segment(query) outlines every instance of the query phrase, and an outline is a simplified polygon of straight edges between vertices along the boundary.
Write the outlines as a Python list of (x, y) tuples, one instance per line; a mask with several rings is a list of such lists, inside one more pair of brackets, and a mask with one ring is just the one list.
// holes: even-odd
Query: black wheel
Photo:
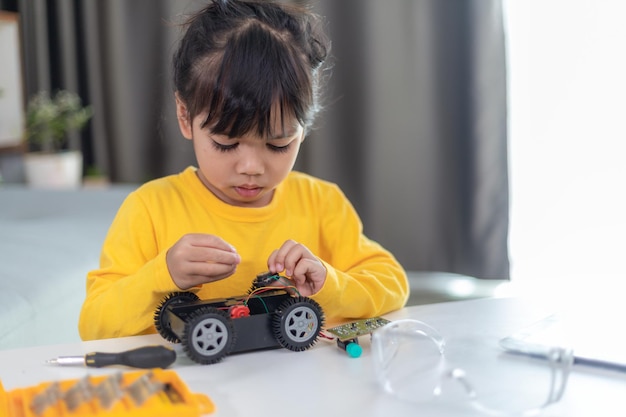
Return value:
[(182, 338), (182, 342), (184, 350), (189, 357), (196, 362), (202, 364), (212, 364), (221, 361), (225, 356), (229, 354), (233, 347), (235, 342), (235, 336), (232, 321), (226, 312), (207, 306), (199, 309), (191, 314), (185, 326)]
[(174, 343), (179, 343), (180, 341), (177, 335), (172, 330), (169, 322), (164, 312), (168, 306), (175, 304), (184, 304), (200, 300), (196, 294), (189, 292), (174, 292), (165, 297), (155, 312), (154, 319), (155, 326), (159, 334), (168, 341)]
[(274, 335), (281, 346), (293, 351), (302, 351), (307, 349), (314, 345), (322, 328), (324, 319), (322, 310), (318, 303), (311, 299), (299, 296), (285, 300), (280, 306), (272, 320), (272, 327)]

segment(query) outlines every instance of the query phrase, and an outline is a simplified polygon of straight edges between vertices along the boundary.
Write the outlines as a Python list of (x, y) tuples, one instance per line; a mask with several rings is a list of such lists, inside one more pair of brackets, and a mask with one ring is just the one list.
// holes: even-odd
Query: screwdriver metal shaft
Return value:
[(165, 368), (172, 364), (176, 359), (176, 352), (172, 349), (168, 347), (159, 345), (148, 346), (122, 352), (114, 353), (93, 352), (89, 353), (84, 356), (61, 356), (47, 361), (48, 364), (64, 366), (77, 366), (102, 367), (116, 365), (122, 365), (137, 368), (149, 369), (150, 368)]
[(48, 364), (60, 365), (65, 366), (85, 366), (85, 356), (59, 356), (61, 357), (54, 358), (45, 362)]

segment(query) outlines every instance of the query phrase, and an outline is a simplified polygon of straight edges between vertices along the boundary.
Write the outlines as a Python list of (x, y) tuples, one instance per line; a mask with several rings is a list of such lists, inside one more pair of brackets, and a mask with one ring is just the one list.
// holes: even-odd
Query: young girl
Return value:
[(102, 247), (100, 267), (87, 275), (87, 293), (79, 320), (79, 333), (84, 340), (155, 333), (154, 314), (162, 299), (172, 291), (193, 290), (202, 300), (246, 294), (255, 276), (268, 270), (288, 277), (299, 294), (318, 301), (328, 321), (372, 317), (403, 307), (409, 294), (405, 271), (389, 252), (363, 235), (361, 220), (338, 186), (292, 170), (301, 145), (317, 111), (318, 81), (330, 46), (314, 16), (304, 9), (263, 1), (215, 0), (191, 18), (173, 60), (176, 109), (182, 135), (193, 143), (198, 168), (190, 167), (178, 174), (148, 182), (128, 196), (117, 213)]

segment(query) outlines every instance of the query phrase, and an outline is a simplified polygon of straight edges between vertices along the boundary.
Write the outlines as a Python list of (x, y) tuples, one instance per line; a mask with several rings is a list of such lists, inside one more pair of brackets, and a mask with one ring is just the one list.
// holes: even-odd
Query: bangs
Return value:
[(313, 87), (310, 73), (304, 65), (307, 61), (298, 56), (298, 51), (293, 47), (289, 37), (267, 28), (258, 22), (252, 22), (228, 39), (223, 48), (199, 61), (193, 70), (195, 83), (189, 86), (189, 98), (188, 109), (192, 118), (199, 114), (208, 114), (201, 127), (208, 128), (215, 134), (221, 134), (231, 137), (238, 137), (254, 132), (262, 137), (269, 137), (281, 132), (274, 132), (278, 127), (284, 131), (286, 121), (295, 119), (304, 127), (308, 126), (313, 115), (307, 114), (313, 106)]

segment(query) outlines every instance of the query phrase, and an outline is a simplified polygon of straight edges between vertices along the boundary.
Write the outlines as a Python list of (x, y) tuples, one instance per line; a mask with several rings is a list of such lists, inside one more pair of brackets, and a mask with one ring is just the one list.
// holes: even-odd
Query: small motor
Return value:
[(261, 274), (257, 275), (253, 282), (253, 288), (260, 288), (269, 286), (273, 283), (279, 280), (282, 277), (278, 274), (266, 272)]

